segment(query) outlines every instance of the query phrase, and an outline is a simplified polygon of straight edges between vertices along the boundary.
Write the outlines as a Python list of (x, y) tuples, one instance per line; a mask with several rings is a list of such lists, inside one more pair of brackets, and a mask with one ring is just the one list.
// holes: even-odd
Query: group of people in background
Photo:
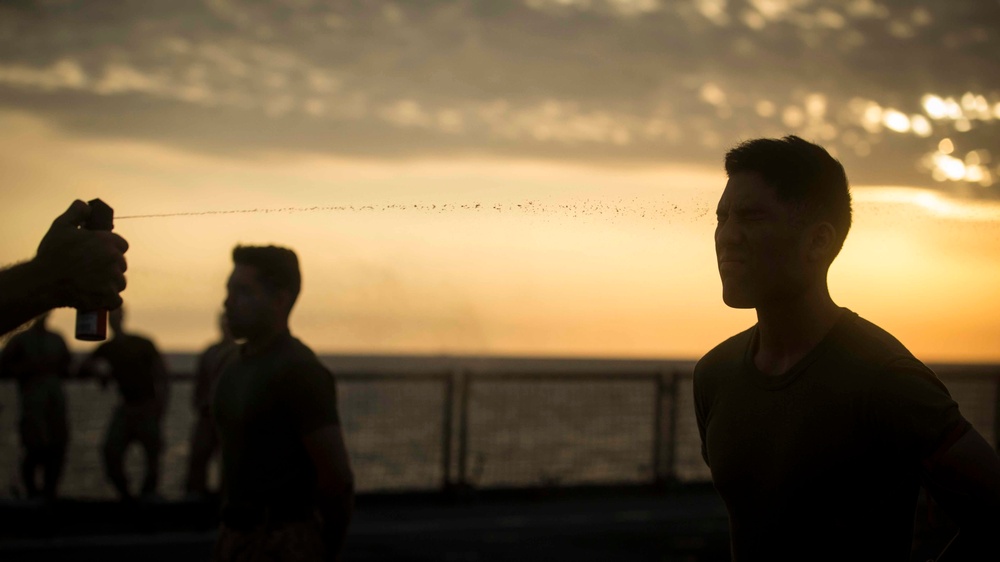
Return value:
[[(340, 422), (334, 377), (308, 347), (290, 334), (288, 319), (302, 286), (298, 258), (293, 250), (275, 246), (237, 246), (232, 253), (234, 267), (227, 281), (221, 340), (200, 357), (192, 402), (195, 414), (185, 488), (191, 497), (203, 497), (207, 491), (207, 466), (216, 449), (221, 452), (220, 527), (213, 558), (232, 561), (269, 559), (334, 560), (339, 557), (354, 508), (354, 478)], [(69, 377), (71, 360), (64, 340), (44, 326), (49, 309), (66, 306), (86, 311), (107, 309), (113, 336), (83, 360), (77, 375), (98, 380), (104, 388), (114, 380), (120, 399), (108, 424), (103, 447), (105, 473), (124, 501), (156, 497), (162, 443), (163, 417), (168, 403), (169, 383), (165, 361), (151, 340), (124, 331), (121, 292), (125, 287), (125, 240), (110, 232), (81, 229), (91, 210), (79, 200), (53, 222), (33, 260), (0, 271), (0, 336), (33, 321), (29, 328), (9, 338), (1, 358), (3, 372), (18, 379), (25, 458), (21, 470), (27, 493), (55, 499), (66, 455), (69, 431), (63, 380)], [(146, 474), (138, 495), (131, 490), (124, 467), (125, 450), (136, 442), (146, 454)], [(41, 493), (38, 484), (38, 470), (42, 471)]]
[[(24, 493), (29, 498), (56, 499), (69, 445), (70, 428), (67, 399), (62, 382), (69, 379), (94, 380), (106, 391), (113, 382), (119, 399), (110, 416), (101, 448), (105, 475), (122, 501), (158, 499), (163, 443), (163, 421), (169, 401), (170, 387), (166, 362), (153, 340), (124, 329), (125, 310), (121, 307), (109, 312), (108, 319), (113, 336), (87, 355), (75, 370), (70, 352), (62, 336), (48, 327), (49, 312), (41, 315), (26, 329), (10, 338), (0, 354), (0, 379), (15, 380), (18, 394), (18, 431), (22, 453), (17, 471)], [(190, 499), (204, 499), (208, 494), (208, 467), (218, 448), (218, 439), (210, 413), (211, 395), (217, 375), (234, 358), (237, 346), (228, 329), (224, 316), (220, 316), (221, 340), (208, 348), (199, 358), (192, 399), (194, 417), (185, 490)], [(126, 452), (133, 444), (141, 447), (145, 463), (145, 474), (139, 490), (131, 489), (125, 467)]]

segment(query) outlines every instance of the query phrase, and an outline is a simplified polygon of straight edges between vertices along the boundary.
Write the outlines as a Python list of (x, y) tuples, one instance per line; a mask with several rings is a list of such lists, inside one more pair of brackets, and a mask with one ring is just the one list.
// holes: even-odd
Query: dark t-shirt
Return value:
[(710, 466), (714, 484), (728, 507), (734, 560), (909, 560), (922, 460), (954, 442), (969, 427), (941, 382), (894, 337), (847, 309), (822, 342), (786, 374), (770, 377), (757, 369), (753, 361), (756, 326), (720, 344), (699, 361), (694, 374), (695, 405), (705, 460)]
[(102, 344), (91, 354), (91, 359), (104, 359), (111, 365), (111, 375), (117, 383), (120, 394), (126, 404), (137, 404), (147, 402), (156, 398), (157, 377), (165, 376), (162, 367), (162, 358), (152, 341), (141, 336), (129, 334), (121, 334)]
[(218, 378), (226, 367), (238, 357), (239, 347), (234, 341), (220, 341), (206, 349), (199, 358), (194, 391), (192, 395), (192, 405), (196, 412), (203, 415), (210, 414), (211, 403)]
[(218, 381), (212, 407), (221, 442), (224, 490), (223, 497), (225, 506), (300, 510), (315, 506), (317, 490), (315, 470), (300, 437), (327, 425), (339, 425), (334, 377), (307, 347), (287, 332), (263, 352), (249, 357), (241, 347), (241, 355), (224, 370)]

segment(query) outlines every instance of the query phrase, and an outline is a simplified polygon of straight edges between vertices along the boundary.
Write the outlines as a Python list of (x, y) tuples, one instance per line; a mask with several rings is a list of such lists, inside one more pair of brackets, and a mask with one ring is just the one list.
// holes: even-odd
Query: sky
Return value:
[[(295, 248), (303, 265), (303, 291), (292, 317), (293, 331), (319, 352), (697, 358), (726, 337), (753, 324), (753, 312), (725, 308), (713, 252), (714, 208), (726, 180), (720, 164), (726, 149), (748, 138), (796, 134), (825, 146), (845, 164), (854, 192), (855, 224), (829, 278), (834, 299), (892, 332), (918, 356), (929, 361), (1000, 361), (1000, 93), (1000, 2), (975, 0), (949, 2), (776, 0), (578, 0), (359, 2), (188, 0), (167, 3), (50, 1), (0, 3), (0, 164), (5, 202), (0, 257), (6, 264), (29, 258), (50, 221), (75, 199), (101, 198), (116, 209), (116, 230), (130, 241), (126, 326), (153, 337), (165, 351), (197, 351), (213, 340), (233, 245), (273, 243)], [(51, 323), (71, 335), (73, 311), (62, 310)]]

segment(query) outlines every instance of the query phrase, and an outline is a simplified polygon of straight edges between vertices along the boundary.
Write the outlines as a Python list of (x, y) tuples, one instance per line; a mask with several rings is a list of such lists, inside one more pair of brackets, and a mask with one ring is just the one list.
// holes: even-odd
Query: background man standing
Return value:
[(238, 347), (229, 328), (224, 314), (220, 314), (218, 321), (221, 339), (207, 348), (199, 357), (194, 390), (192, 394), (192, 405), (195, 415), (195, 421), (192, 429), (187, 477), (185, 484), (185, 491), (188, 496), (195, 499), (203, 499), (207, 493), (207, 470), (211, 459), (218, 448), (218, 438), (214, 420), (211, 415), (211, 404), (218, 378), (226, 367), (237, 357)]
[(951, 554), (976, 553), (975, 559), (1000, 559), (996, 535), (1000, 514), (1000, 458), (969, 424), (936, 376), (888, 333), (832, 301), (827, 284), (827, 271), (842, 246), (851, 223), (850, 193), (843, 167), (822, 148), (792, 136), (781, 139), (758, 139), (741, 144), (726, 154), (725, 165), (729, 180), (718, 205), (715, 241), (724, 302), (734, 308), (756, 308), (758, 324), (722, 343), (701, 359), (695, 370), (695, 404), (705, 460), (711, 468), (713, 481), (729, 510), (733, 560), (909, 560), (915, 508), (921, 481), (962, 527)]
[(41, 315), (29, 329), (12, 337), (0, 357), (0, 371), (3, 377), (16, 379), (18, 384), (20, 412), (20, 436), (23, 449), (21, 468), (22, 481), (29, 498), (40, 495), (37, 480), (38, 469), (42, 467), (44, 499), (55, 500), (59, 480), (63, 470), (68, 440), (68, 426), (65, 395), (61, 383), (69, 375), (70, 355), (62, 336), (45, 328), (49, 313)]
[(133, 500), (124, 467), (125, 453), (130, 444), (137, 441), (145, 452), (146, 471), (140, 494), (143, 499), (155, 499), (158, 484), (162, 443), (162, 421), (166, 408), (169, 391), (166, 368), (162, 357), (152, 340), (124, 331), (124, 310), (119, 308), (109, 312), (109, 323), (113, 331), (113, 338), (99, 346), (81, 366), (81, 377), (97, 376), (104, 387), (111, 378), (116, 382), (121, 401), (114, 411), (106, 433), (103, 451), (106, 474), (124, 501)]
[(296, 253), (283, 247), (237, 247), (233, 250), (234, 269), (227, 283), (226, 318), (235, 339), (244, 341), (237, 359), (223, 372), (217, 384), (212, 411), (220, 433), (223, 473), (222, 524), (214, 556), (217, 561), (286, 560), (335, 560), (339, 556), (353, 507), (353, 477), (338, 415), (334, 378), (310, 349), (289, 333), (288, 318), (302, 285)]

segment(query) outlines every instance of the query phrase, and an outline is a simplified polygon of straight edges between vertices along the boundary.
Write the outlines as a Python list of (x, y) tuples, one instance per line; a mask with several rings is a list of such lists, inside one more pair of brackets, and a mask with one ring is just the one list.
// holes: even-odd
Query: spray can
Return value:
[[(78, 310), (77, 311), (75, 338), (79, 340), (86, 341), (104, 341), (107, 337), (107, 325), (108, 311), (104, 309), (94, 310)], [(96, 230), (111, 231), (113, 227), (113, 209), (98, 198), (87, 202), (92, 211), (83, 227), (89, 230)]]

